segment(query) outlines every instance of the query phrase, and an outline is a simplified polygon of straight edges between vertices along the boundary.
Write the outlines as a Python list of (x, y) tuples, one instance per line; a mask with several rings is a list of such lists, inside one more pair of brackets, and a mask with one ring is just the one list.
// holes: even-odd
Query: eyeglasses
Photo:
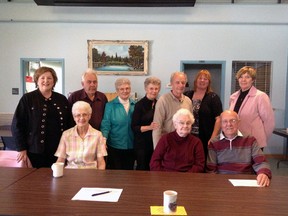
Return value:
[(84, 113), (82, 114), (77, 114), (73, 116), (76, 118), (81, 118), (81, 117), (85, 118), (89, 116), (91, 114)]
[(182, 126), (191, 126), (192, 124), (190, 121), (186, 122), (178, 121), (177, 123)]
[(227, 125), (228, 123), (233, 124), (235, 124), (239, 121), (236, 119), (232, 119), (228, 120), (223, 120), (222, 123), (223, 125)]

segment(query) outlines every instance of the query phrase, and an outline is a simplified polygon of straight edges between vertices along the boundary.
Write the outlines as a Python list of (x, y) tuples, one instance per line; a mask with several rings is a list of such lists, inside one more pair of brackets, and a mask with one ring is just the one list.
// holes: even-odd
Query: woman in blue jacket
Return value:
[(107, 161), (107, 169), (115, 169), (132, 170), (134, 167), (134, 149), (133, 145), (134, 139), (133, 132), (131, 126), (132, 116), (134, 109), (135, 101), (130, 98), (131, 88), (131, 84), (129, 79), (125, 78), (119, 78), (115, 81), (115, 85), (116, 91), (118, 96), (113, 100), (106, 104), (103, 118), (101, 124), (101, 131), (103, 136), (107, 138), (107, 150), (108, 154)]

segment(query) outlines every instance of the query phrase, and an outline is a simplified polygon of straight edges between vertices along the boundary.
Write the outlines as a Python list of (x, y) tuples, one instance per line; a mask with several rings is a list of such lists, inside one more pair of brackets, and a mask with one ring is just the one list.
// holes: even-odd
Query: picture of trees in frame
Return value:
[(88, 40), (88, 67), (96, 70), (98, 74), (107, 75), (148, 75), (148, 41), (137, 41), (119, 40), (115, 41), (111, 40)]

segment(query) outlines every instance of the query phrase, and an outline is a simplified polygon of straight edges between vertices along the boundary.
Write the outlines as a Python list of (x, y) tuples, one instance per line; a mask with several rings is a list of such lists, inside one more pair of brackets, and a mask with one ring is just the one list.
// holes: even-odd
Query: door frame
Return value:
[[(63, 94), (64, 96), (64, 81), (65, 79), (64, 74), (65, 74), (64, 69), (65, 71), (64, 63), (64, 59), (62, 58), (20, 58), (21, 79), (22, 89), (22, 94), (23, 96), (26, 92), (26, 77), (27, 67), (27, 63), (32, 62), (40, 62), (40, 66), (45, 66), (51, 67), (55, 70), (58, 80), (56, 84), (56, 86), (58, 90), (57, 92)], [(54, 65), (51, 63), (57, 63), (57, 65), (60, 65), (61, 69), (60, 71), (59, 71), (51, 66), (50, 65), (50, 64)]]
[[(188, 60), (182, 60), (184, 61), (180, 61), (180, 71), (186, 72), (185, 71), (185, 65), (213, 65), (211, 64), (221, 65), (220, 79), (221, 85), (220, 90), (220, 94), (219, 96), (222, 102), (222, 103), (224, 107), (225, 97), (225, 85), (226, 61), (206, 61), (202, 60), (198, 61)], [(213, 77), (212, 78), (213, 80)]]
[[(286, 81), (286, 92), (285, 99), (286, 97), (285, 101), (286, 99), (285, 108), (285, 120), (284, 125), (285, 123), (285, 128), (288, 128), (288, 98), (287, 100), (288, 94), (288, 64), (287, 66)], [(288, 57), (287, 60), (288, 62)]]

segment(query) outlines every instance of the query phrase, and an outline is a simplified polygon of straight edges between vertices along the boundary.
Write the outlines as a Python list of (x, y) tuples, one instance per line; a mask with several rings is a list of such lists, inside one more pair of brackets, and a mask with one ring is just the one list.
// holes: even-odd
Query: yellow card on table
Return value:
[(151, 215), (183, 215), (181, 216), (187, 215), (186, 211), (184, 207), (185, 206), (177, 206), (177, 208), (176, 212), (170, 213), (164, 213), (163, 206), (150, 206), (150, 209)]

